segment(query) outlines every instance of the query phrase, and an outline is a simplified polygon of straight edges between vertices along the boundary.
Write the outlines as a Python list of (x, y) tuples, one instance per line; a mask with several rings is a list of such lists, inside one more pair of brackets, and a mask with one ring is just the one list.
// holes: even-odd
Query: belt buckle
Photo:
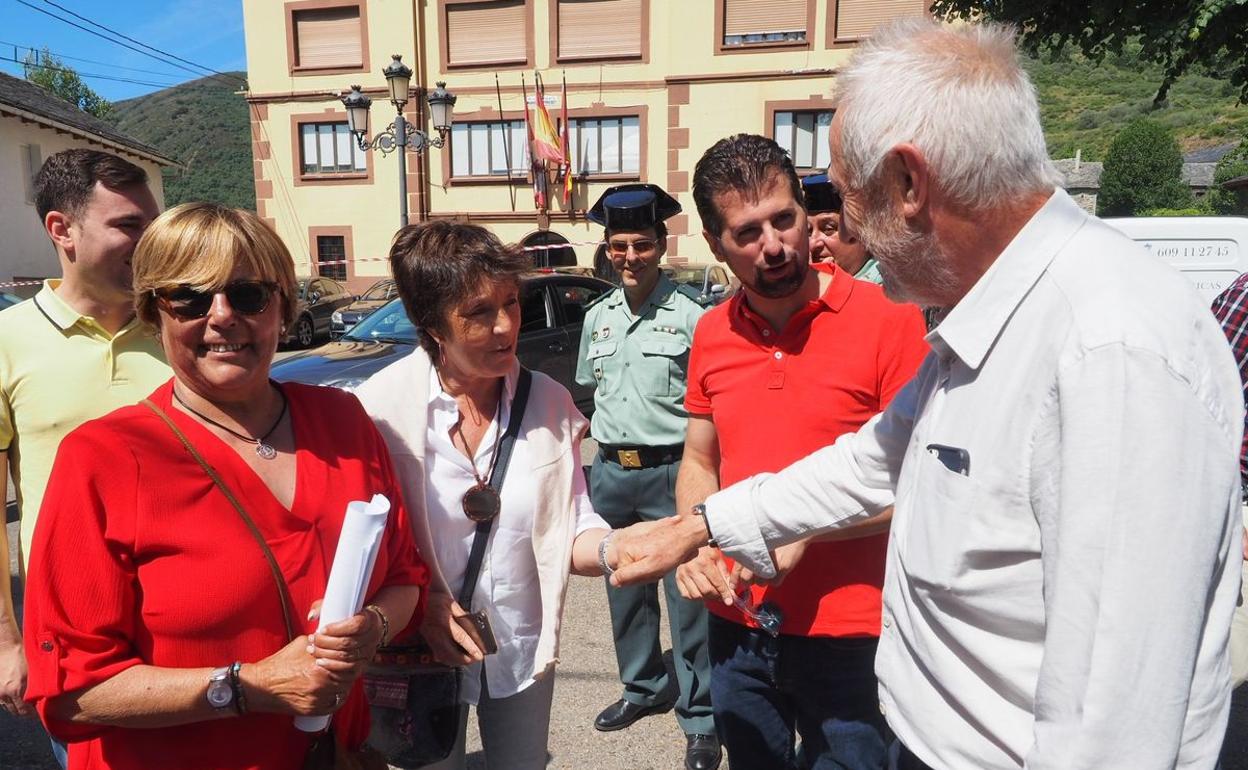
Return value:
[(618, 450), (617, 453), (619, 462), (622, 467), (628, 469), (641, 469), (642, 465), (639, 450)]

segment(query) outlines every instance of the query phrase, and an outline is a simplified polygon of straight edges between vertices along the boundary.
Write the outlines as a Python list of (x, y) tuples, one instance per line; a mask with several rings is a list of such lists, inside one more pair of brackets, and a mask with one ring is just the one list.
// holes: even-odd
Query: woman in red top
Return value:
[[(333, 714), (337, 740), (352, 747), (367, 735), (367, 707), (357, 680), (377, 646), (409, 623), (428, 575), (415, 550), (385, 444), (354, 397), (338, 390), (270, 382), (267, 373), (283, 328), (293, 318), (295, 282), (291, 257), (276, 235), (252, 214), (206, 204), (186, 204), (166, 212), (147, 230), (132, 259), (139, 315), (156, 327), (175, 377), (148, 400), (85, 424), (64, 439), (52, 472), (33, 546), (26, 592), (25, 641), (30, 670), (27, 694), (52, 734), (69, 742), (69, 768), (300, 768), (313, 738), (293, 727), (294, 716)], [(393, 506), (363, 611), (316, 634), (312, 607), (323, 596), (348, 502), (370, 498), (385, 493)], [(287, 602), (257, 536), (157, 410), (171, 421), (228, 487), (263, 538), (289, 592)]]

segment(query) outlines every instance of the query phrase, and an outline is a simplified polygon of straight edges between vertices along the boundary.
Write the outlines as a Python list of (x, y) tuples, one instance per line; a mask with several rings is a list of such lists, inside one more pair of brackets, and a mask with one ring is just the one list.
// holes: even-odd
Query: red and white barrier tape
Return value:
[[(527, 246), (520, 247), (524, 252), (531, 252), (555, 250), (579, 246), (592, 246), (597, 247), (606, 243), (601, 240), (572, 242), (558, 244), (551, 244)], [(366, 262), (389, 262), (389, 257), (373, 257), (371, 258), (356, 258), (344, 260), (333, 260), (317, 261), (316, 264), (320, 266), (332, 266)], [(33, 280), (29, 281), (0, 282), (0, 289), (23, 286), (42, 285), (43, 280)], [(686, 234), (684, 235), (669, 235), (667, 239), (686, 238), (698, 234)]]

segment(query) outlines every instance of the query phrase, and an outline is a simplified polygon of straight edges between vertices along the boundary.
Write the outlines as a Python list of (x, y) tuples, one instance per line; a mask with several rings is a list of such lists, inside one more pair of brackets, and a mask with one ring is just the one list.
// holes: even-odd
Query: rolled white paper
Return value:
[[(370, 502), (352, 501), (348, 505), (321, 609), (318, 632), (328, 626), (357, 614), (362, 608), (366, 590), (371, 578), (390, 509), (390, 502), (384, 495), (375, 494)], [(299, 716), (294, 720), (297, 728), (306, 732), (318, 732), (328, 727), (330, 716)]]

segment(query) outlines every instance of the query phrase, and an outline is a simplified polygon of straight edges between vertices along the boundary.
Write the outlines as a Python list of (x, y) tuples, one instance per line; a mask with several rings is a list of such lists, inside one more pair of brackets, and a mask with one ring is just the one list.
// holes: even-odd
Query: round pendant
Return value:
[(256, 444), (255, 450), (256, 454), (263, 459), (268, 460), (274, 459), (277, 455), (276, 450), (270, 445), (262, 441)]
[(465, 515), (471, 520), (478, 523), (490, 521), (498, 515), (501, 509), (501, 500), (497, 492), (491, 487), (478, 483), (464, 493), (461, 501)]

